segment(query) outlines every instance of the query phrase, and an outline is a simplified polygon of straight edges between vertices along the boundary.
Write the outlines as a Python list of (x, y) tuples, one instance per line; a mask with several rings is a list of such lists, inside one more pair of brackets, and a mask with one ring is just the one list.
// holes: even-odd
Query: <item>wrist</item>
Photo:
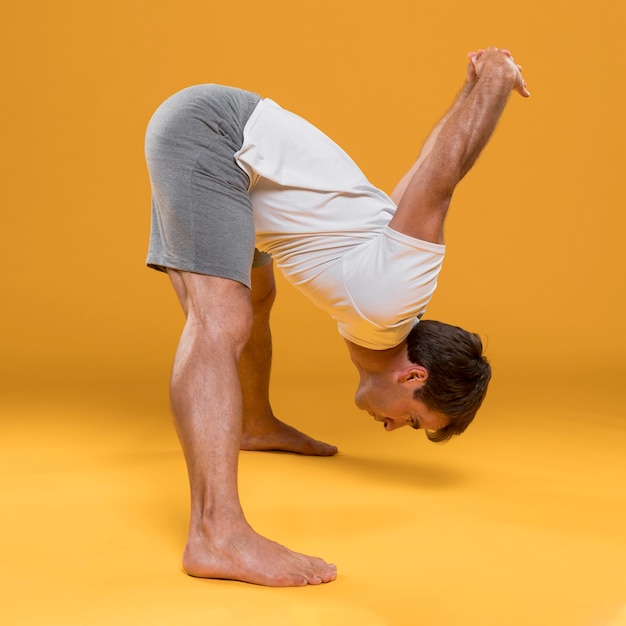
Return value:
[(515, 87), (518, 79), (518, 71), (508, 63), (499, 62), (486, 65), (480, 75), (479, 80), (481, 82), (488, 83), (499, 90), (505, 90), (510, 93)]

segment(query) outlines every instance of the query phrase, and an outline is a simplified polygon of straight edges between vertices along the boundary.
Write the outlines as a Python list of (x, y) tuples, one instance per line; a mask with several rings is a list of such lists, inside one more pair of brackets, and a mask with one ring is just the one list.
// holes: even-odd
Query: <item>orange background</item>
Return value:
[[(625, 158), (626, 60), (623, 49), (626, 8), (613, 0), (533, 0), (519, 4), (390, 0), (275, 0), (230, 2), (170, 0), (40, 1), (6, 4), (0, 21), (2, 226), (0, 445), (2, 454), (1, 551), (8, 564), (0, 578), (1, 602), (13, 624), (322, 624), (399, 625), (613, 626), (626, 621), (624, 460), (626, 442), (625, 217), (622, 183)], [(524, 68), (532, 98), (513, 97), (489, 147), (456, 193), (447, 226), (448, 255), (427, 316), (467, 327), (485, 337), (495, 372), (491, 393), (472, 431), (449, 446), (437, 447), (400, 433), (388, 439), (350, 404), (356, 378), (334, 325), (281, 280), (273, 321), (275, 348), (273, 395), (281, 414), (313, 434), (337, 442), (345, 455), (327, 463), (278, 455), (243, 454), (240, 482), (246, 510), (255, 526), (271, 537), (338, 562), (341, 579), (326, 588), (277, 592), (233, 583), (192, 581), (179, 574), (176, 564), (185, 538), (187, 507), (183, 461), (167, 413), (167, 380), (183, 317), (166, 277), (144, 267), (149, 227), (150, 190), (143, 155), (144, 129), (154, 109), (170, 94), (193, 83), (218, 82), (255, 90), (312, 121), (349, 152), (373, 182), (389, 192), (416, 156), (422, 141), (462, 85), (467, 51), (490, 45), (510, 48)]]
[[(1, 25), (3, 96), (1, 104), (3, 200), (3, 380), (149, 376), (167, 369), (181, 321), (165, 278), (144, 269), (149, 213), (149, 190), (143, 157), (143, 134), (150, 115), (162, 100), (180, 88), (200, 82), (220, 82), (256, 90), (313, 121), (348, 151), (375, 184), (389, 191), (412, 161), (424, 137), (453, 98), (463, 79), (466, 51), (492, 44), (510, 47), (523, 66), (533, 97), (528, 101), (514, 98), (483, 158), (458, 191), (448, 223), (448, 259), (428, 316), (465, 325), (488, 337), (490, 355), (500, 371), (585, 372), (624, 370), (626, 350), (625, 247), (622, 242), (626, 221), (620, 185), (624, 160), (625, 57), (621, 48), (625, 9), (612, 2), (538, 2), (482, 6), (458, 2), (237, 2), (70, 2), (9, 4)], [(292, 292), (283, 288), (277, 350), (302, 338), (301, 323), (315, 340), (287, 358), (316, 373), (327, 352), (344, 351), (331, 326), (307, 306), (291, 321)]]

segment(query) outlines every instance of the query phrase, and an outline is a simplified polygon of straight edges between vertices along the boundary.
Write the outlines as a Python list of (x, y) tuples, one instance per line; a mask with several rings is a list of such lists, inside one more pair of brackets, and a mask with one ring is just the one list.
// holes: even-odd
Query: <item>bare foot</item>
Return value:
[(189, 539), (183, 556), (183, 567), (188, 574), (195, 577), (236, 580), (260, 585), (281, 587), (313, 585), (334, 581), (337, 575), (336, 567), (318, 558), (296, 553), (277, 543), (260, 536), (248, 526), (244, 525), (238, 529), (230, 528), (227, 536), (216, 541), (204, 536)]
[(314, 439), (272, 416), (266, 419), (252, 423), (244, 423), (240, 446), (240, 450), (273, 451), (283, 451), (306, 455), (321, 456), (331, 456), (337, 453), (337, 447)]

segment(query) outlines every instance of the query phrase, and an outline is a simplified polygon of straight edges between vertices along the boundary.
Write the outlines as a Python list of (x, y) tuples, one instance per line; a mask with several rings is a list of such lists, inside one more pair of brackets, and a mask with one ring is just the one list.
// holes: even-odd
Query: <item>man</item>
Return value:
[(457, 100), (426, 141), (418, 160), (389, 197), (373, 187), (340, 148), (306, 121), (251, 93), (212, 85), (195, 86), (172, 96), (156, 111), (147, 130), (146, 151), (153, 193), (153, 216), (148, 265), (167, 272), (187, 318), (174, 363), (171, 382), (171, 403), (188, 470), (191, 489), (191, 522), (182, 564), (192, 576), (232, 579), (273, 586), (292, 586), (330, 582), (336, 578), (336, 567), (321, 560), (294, 552), (257, 534), (246, 522), (237, 494), (238, 450), (281, 450), (314, 455), (335, 455), (336, 448), (309, 437), (274, 418), (268, 397), (271, 350), (269, 315), (275, 293), (272, 258), (287, 278), (336, 319), (360, 378), (355, 402), (389, 431), (406, 425), (427, 430), (430, 440), (443, 441), (465, 429), (481, 404), (491, 374), (478, 337), (461, 329), (430, 321), (417, 322), (434, 291), (443, 256), (444, 219), (455, 187), (472, 166), (491, 135), (512, 91), (529, 96), (521, 71), (508, 51), (491, 48), (470, 54), (466, 80)]

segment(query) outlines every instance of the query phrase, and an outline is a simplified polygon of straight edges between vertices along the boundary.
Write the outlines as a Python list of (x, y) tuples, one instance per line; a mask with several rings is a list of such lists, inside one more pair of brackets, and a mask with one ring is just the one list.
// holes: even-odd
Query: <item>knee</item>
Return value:
[(218, 311), (213, 314), (209, 313), (203, 316), (202, 329), (203, 335), (209, 339), (213, 345), (218, 344), (231, 346), (239, 354), (247, 342), (252, 331), (254, 317), (252, 308), (249, 301), (244, 304), (234, 309), (232, 308)]
[(214, 302), (210, 306), (202, 308), (192, 307), (187, 318), (186, 330), (190, 335), (194, 343), (199, 347), (203, 345), (209, 350), (214, 351), (219, 347), (239, 354), (247, 342), (251, 333), (254, 319), (252, 307), (249, 298), (242, 298), (239, 302), (219, 303)]

